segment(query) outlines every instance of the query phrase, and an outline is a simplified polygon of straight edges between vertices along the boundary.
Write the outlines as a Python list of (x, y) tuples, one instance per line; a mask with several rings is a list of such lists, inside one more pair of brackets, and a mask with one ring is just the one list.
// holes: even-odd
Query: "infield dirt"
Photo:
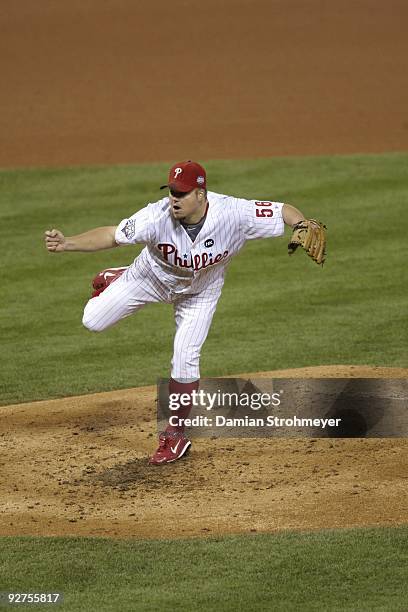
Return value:
[[(408, 468), (407, 439), (196, 439), (190, 455), (173, 464), (157, 467), (148, 465), (148, 456), (156, 447), (155, 386), (4, 407), (0, 411), (1, 470), (0, 475), (0, 535), (51, 535), (164, 538), (292, 529), (314, 529), (359, 526), (397, 525), (407, 522), (406, 491)], [(326, 366), (319, 368), (257, 373), (253, 377), (360, 377), (407, 378), (408, 369)]]
[(408, 4), (405, 0), (344, 0), (340, 2), (317, 0), (205, 0), (174, 0), (170, 3), (163, 0), (86, 0), (23, 2), (3, 0), (0, 21), (2, 91), (0, 121), (0, 167), (29, 166), (54, 166), (167, 161), (173, 163), (182, 159), (252, 158), (274, 156), (402, 151), (408, 149), (408, 88), (407, 73), (408, 39), (406, 35)]

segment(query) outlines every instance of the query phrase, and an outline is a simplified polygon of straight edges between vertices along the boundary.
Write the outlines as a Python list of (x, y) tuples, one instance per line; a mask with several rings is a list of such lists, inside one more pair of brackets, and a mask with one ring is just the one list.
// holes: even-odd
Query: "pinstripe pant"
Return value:
[(101, 332), (149, 304), (161, 302), (173, 304), (176, 328), (171, 366), (171, 378), (185, 382), (200, 379), (199, 364), (200, 352), (208, 333), (220, 294), (221, 288), (214, 289), (208, 288), (197, 294), (173, 294), (153, 273), (147, 275), (134, 266), (130, 266), (123, 275), (113, 282), (98, 296), (89, 300), (85, 307), (82, 321), (84, 326), (90, 331)]

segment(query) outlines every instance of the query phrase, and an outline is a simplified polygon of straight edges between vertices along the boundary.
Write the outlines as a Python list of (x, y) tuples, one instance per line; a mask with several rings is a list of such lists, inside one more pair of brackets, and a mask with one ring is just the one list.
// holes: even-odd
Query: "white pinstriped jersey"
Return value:
[(152, 273), (174, 294), (188, 294), (197, 293), (209, 287), (216, 289), (222, 287), (226, 268), (232, 257), (238, 253), (247, 240), (281, 236), (284, 232), (284, 223), (282, 215), (283, 203), (268, 201), (250, 200), (209, 192), (207, 195), (209, 204), (205, 223), (193, 243), (184, 227), (172, 216), (168, 197), (150, 204), (130, 217), (122, 220), (116, 230), (115, 237), (117, 244), (124, 245), (142, 243), (146, 245), (139, 256), (132, 265), (137, 265), (148, 277)]

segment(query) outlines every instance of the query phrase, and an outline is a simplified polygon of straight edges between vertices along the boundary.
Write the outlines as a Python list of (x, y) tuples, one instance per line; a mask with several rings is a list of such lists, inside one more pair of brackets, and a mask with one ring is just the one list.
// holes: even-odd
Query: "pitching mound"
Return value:
[[(156, 447), (155, 386), (99, 394), (1, 407), (0, 414), (1, 471), (0, 476), (0, 535), (97, 536), (155, 538), (265, 531), (402, 524), (407, 522), (406, 503), (406, 476), (408, 472), (408, 445), (406, 439), (296, 439), (196, 440), (188, 457), (168, 466), (156, 467), (147, 465), (147, 457)], [(316, 368), (256, 373), (254, 377), (347, 377), (408, 378), (408, 369), (356, 366), (324, 366)]]

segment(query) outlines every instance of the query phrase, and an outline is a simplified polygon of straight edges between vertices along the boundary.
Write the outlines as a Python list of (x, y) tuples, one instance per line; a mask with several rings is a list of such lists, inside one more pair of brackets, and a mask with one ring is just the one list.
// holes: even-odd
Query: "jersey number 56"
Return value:
[[(256, 208), (256, 216), (259, 217), (272, 217), (273, 215), (273, 210), (270, 208)], [(256, 201), (255, 204), (258, 207), (270, 207), (272, 206), (272, 202), (262, 201)]]

